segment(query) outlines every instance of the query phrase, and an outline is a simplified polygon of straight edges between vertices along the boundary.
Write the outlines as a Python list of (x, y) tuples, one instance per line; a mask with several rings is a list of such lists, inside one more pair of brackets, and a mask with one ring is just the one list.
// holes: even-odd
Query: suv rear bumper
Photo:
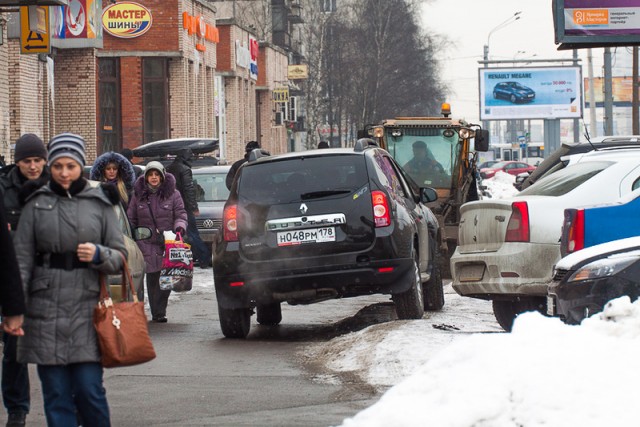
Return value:
[[(223, 308), (229, 309), (250, 307), (259, 304), (266, 304), (285, 301), (294, 304), (307, 304), (335, 298), (350, 297), (374, 294), (390, 294), (401, 293), (409, 289), (413, 273), (413, 259), (405, 258), (358, 263), (354, 261), (358, 254), (344, 254), (319, 257), (312, 265), (298, 268), (294, 265), (309, 264), (284, 260), (275, 260), (263, 262), (252, 262), (238, 259), (237, 253), (232, 251), (214, 258), (214, 271), (215, 285), (218, 302)], [(234, 264), (237, 268), (229, 269)]]

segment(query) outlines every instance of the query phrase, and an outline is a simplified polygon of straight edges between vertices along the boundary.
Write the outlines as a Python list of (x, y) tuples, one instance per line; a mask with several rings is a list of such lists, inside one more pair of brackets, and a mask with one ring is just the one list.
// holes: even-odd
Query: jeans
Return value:
[(4, 354), (2, 365), (2, 374), (1, 385), (3, 401), (5, 407), (8, 413), (14, 413), (21, 412), (28, 413), (30, 408), (30, 387), (28, 371), (28, 365), (17, 362), (17, 337), (3, 332)]
[(77, 425), (76, 410), (83, 421), (83, 427), (110, 427), (109, 409), (103, 384), (103, 369), (101, 363), (94, 362), (64, 365), (38, 365), (37, 369), (42, 385), (45, 413), (48, 427), (68, 427)]
[(191, 246), (193, 253), (194, 259), (197, 259), (201, 265), (204, 264), (209, 265), (211, 262), (211, 254), (210, 249), (202, 240), (200, 236), (197, 228), (195, 215), (192, 213), (188, 213), (188, 217), (187, 238)]

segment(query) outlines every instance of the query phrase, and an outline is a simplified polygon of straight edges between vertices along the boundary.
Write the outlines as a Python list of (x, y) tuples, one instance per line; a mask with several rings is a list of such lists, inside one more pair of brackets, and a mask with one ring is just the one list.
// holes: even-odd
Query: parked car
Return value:
[(451, 261), (453, 287), (460, 295), (491, 300), (498, 323), (506, 330), (510, 330), (515, 317), (524, 311), (535, 310), (546, 312), (547, 286), (551, 279), (553, 265), (560, 259), (560, 239), (564, 209), (591, 203), (605, 203), (613, 201), (633, 190), (634, 184), (640, 177), (640, 150), (621, 150), (625, 152), (600, 153), (589, 153), (573, 164), (542, 179), (513, 198), (470, 202), (462, 206), (458, 245)]
[(634, 135), (629, 136), (609, 136), (592, 138), (587, 141), (576, 143), (563, 143), (560, 148), (553, 152), (539, 164), (535, 170), (527, 177), (525, 177), (521, 185), (521, 190), (525, 189), (544, 176), (554, 172), (563, 168), (568, 164), (568, 159), (573, 155), (585, 153), (593, 151), (622, 149), (633, 147), (640, 147), (640, 136)]
[(209, 153), (215, 151), (219, 146), (218, 139), (212, 138), (176, 138), (156, 141), (139, 146), (132, 150), (135, 157), (149, 158), (154, 157), (162, 157), (168, 155), (174, 155), (181, 150), (189, 147), (194, 155)]
[(495, 164), (488, 168), (480, 169), (480, 175), (482, 179), (488, 179), (493, 178), (498, 171), (502, 171), (509, 174), (513, 175), (517, 175), (524, 172), (531, 172), (535, 170), (535, 166), (530, 165), (524, 162), (514, 161), (502, 161)]
[(219, 144), (218, 139), (212, 138), (177, 138), (157, 141), (145, 144), (133, 149), (134, 156), (142, 159), (135, 164), (142, 167), (151, 161), (159, 161), (165, 166), (169, 165), (180, 151), (186, 148), (191, 149), (193, 156), (190, 160), (192, 167), (212, 166), (219, 164), (219, 159), (211, 154), (219, 149)]
[(486, 161), (481, 163), (477, 166), (477, 170), (480, 170), (492, 167), (495, 164), (500, 162), (500, 160), (489, 160), (491, 161)]
[(227, 338), (245, 338), (249, 332), (252, 309), (256, 307), (258, 324), (275, 325), (281, 322), (281, 303), (308, 304), (330, 299), (375, 294), (391, 294), (399, 319), (422, 318), (424, 310), (439, 310), (445, 305), (439, 253), (436, 243), (437, 223), (434, 214), (424, 205), (437, 199), (435, 189), (417, 187), (388, 153), (370, 140), (359, 140), (353, 149), (323, 149), (269, 156), (259, 149), (251, 152), (249, 161), (239, 169), (223, 214), (223, 238), (216, 244), (213, 267), (221, 330)]
[(633, 191), (613, 203), (565, 209), (561, 241), (561, 252), (563, 256), (579, 250), (610, 241), (622, 239), (629, 237), (640, 236), (640, 225), (638, 219), (640, 215), (640, 179), (632, 184)]
[(596, 245), (566, 256), (559, 261), (555, 269), (553, 280), (548, 289), (547, 313), (552, 316), (559, 316), (566, 324), (578, 324), (584, 319), (603, 310), (608, 301), (623, 296), (627, 296), (634, 302), (640, 295), (640, 237), (637, 236)]
[(221, 230), (224, 205), (229, 195), (229, 191), (224, 183), (230, 166), (207, 166), (205, 167), (197, 167), (192, 169), (194, 182), (196, 188), (199, 211), (196, 221), (199, 233), (203, 241), (211, 245), (215, 242)]
[(508, 100), (512, 103), (523, 102), (532, 102), (535, 98), (535, 91), (526, 86), (514, 81), (510, 81), (508, 82), (500, 82), (495, 85), (493, 91), (493, 98), (498, 99), (502, 98)]
[(523, 186), (524, 181), (530, 176), (533, 171), (529, 172), (524, 172), (517, 175), (515, 180), (513, 184), (515, 188), (519, 191), (521, 191)]

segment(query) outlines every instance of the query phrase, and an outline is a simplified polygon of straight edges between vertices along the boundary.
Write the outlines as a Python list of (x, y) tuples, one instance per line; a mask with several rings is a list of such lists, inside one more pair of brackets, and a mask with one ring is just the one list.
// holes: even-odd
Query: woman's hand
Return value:
[(78, 259), (83, 262), (92, 262), (94, 258), (96, 251), (96, 245), (92, 243), (82, 243), (77, 246), (77, 251)]

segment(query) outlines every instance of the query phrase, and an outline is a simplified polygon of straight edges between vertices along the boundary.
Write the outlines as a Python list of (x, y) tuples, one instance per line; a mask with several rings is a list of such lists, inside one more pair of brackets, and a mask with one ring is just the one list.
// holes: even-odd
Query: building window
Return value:
[(166, 58), (143, 58), (143, 65), (142, 81), (143, 89), (144, 133), (144, 143), (165, 139), (169, 138), (169, 127), (170, 123), (169, 110), (169, 95), (168, 64)]
[(320, 0), (322, 13), (323, 12), (328, 13), (336, 12), (337, 9), (336, 4), (337, 0)]
[(99, 114), (99, 127), (98, 131), (100, 146), (100, 153), (111, 151), (119, 152), (122, 148), (120, 98), (121, 100), (119, 64), (119, 58), (99, 58), (98, 62)]

